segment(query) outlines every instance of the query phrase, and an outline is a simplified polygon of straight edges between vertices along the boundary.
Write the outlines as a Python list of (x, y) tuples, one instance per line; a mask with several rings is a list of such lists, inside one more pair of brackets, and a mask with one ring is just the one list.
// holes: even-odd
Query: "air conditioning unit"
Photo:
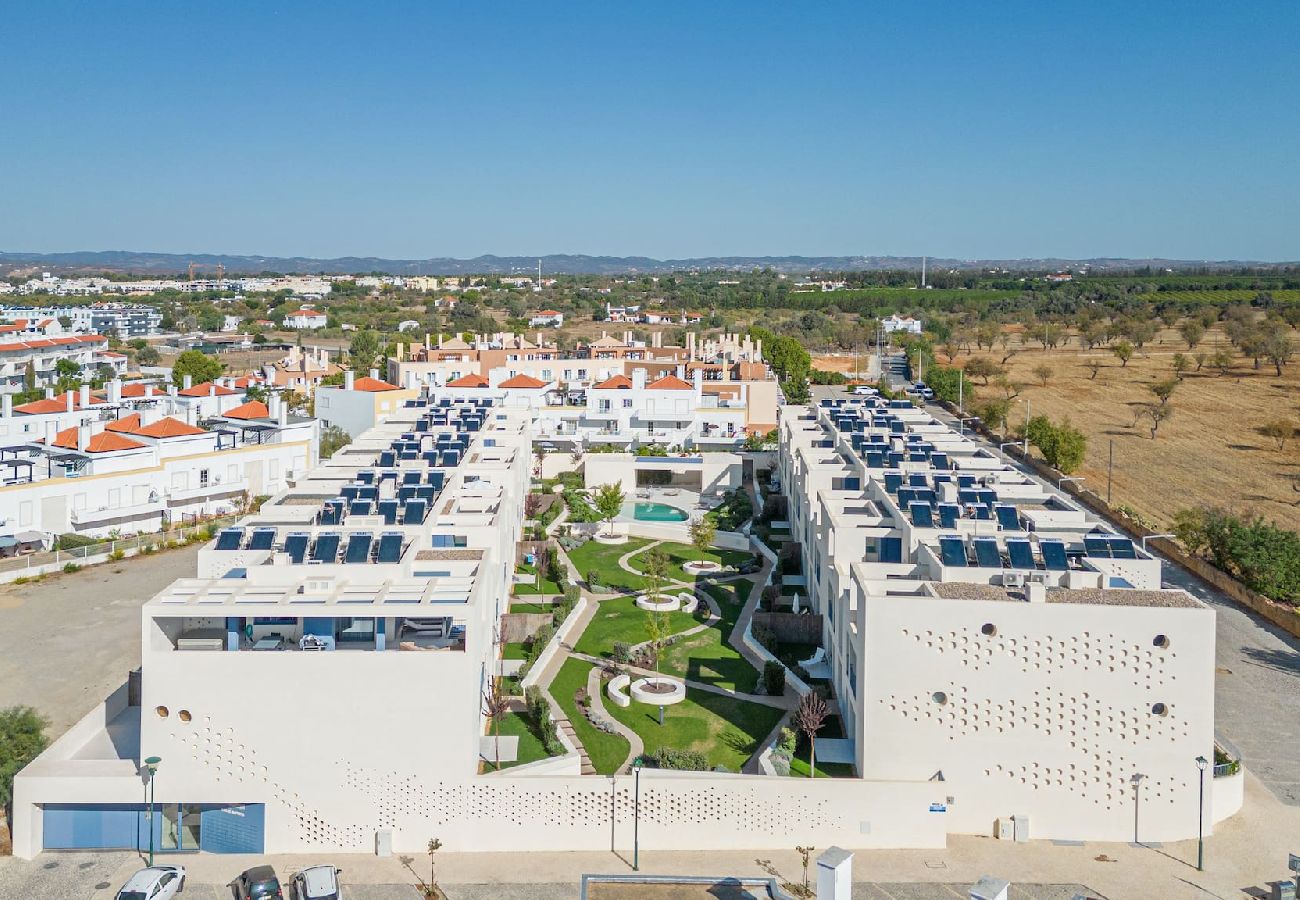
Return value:
[(1014, 587), (1019, 588), (1024, 586), (1025, 582), (1025, 577), (1024, 573), (1018, 572), (1004, 571), (1002, 574), (1002, 585), (1005, 587)]

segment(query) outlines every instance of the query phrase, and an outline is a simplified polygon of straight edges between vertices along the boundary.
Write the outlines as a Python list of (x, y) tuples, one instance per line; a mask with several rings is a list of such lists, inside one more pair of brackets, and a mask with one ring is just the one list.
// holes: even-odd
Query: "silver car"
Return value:
[(159, 865), (142, 869), (133, 874), (116, 895), (116, 900), (169, 900), (183, 891), (186, 872), (183, 866)]
[(330, 865), (320, 865), (306, 868), (295, 874), (292, 879), (292, 895), (295, 900), (339, 900), (341, 895), (338, 877), (342, 870)]

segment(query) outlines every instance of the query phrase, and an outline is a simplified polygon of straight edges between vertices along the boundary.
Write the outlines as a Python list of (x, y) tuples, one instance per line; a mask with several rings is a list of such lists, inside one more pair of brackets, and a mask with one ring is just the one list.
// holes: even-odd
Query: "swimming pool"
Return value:
[(689, 519), (689, 514), (675, 507), (661, 503), (643, 501), (625, 504), (621, 515), (641, 521), (660, 522), (681, 522)]

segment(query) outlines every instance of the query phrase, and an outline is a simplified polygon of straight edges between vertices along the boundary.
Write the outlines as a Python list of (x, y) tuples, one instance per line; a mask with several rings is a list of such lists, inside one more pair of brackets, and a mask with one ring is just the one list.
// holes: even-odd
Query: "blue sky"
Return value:
[(639, 3), (121, 2), (31, 2), (7, 7), (0, 78), (0, 250), (122, 249), (279, 255), (416, 257), (569, 252), (666, 257), (755, 254), (897, 254), (965, 257), (1086, 256), (1300, 259), (1300, 9), (1294, 2), (890, 3)]

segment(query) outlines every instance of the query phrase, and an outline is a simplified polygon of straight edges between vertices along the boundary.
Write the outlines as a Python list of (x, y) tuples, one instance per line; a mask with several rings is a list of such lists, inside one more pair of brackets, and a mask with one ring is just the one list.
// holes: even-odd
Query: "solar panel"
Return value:
[(376, 561), (382, 563), (395, 563), (400, 561), (401, 549), (403, 537), (401, 533), (383, 533), (380, 538), (377, 554)]
[(1105, 537), (1099, 536), (1085, 536), (1083, 540), (1087, 557), (1102, 557), (1107, 558), (1111, 557), (1112, 553), (1109, 540)]
[(372, 470), (358, 472), (358, 479), (364, 484), (370, 485), (375, 483), (376, 473)]
[(426, 501), (419, 499), (412, 499), (405, 506), (403, 512), (403, 524), (422, 524), (425, 518), (427, 507)]
[(885, 488), (888, 493), (897, 493), (902, 485), (902, 475), (899, 473), (892, 473), (888, 472), (884, 474)]
[(939, 504), (938, 509), (940, 522), (940, 526), (946, 528), (951, 528), (955, 527), (956, 522), (960, 515), (960, 507), (954, 504)]
[(946, 536), (939, 539), (941, 560), (943, 565), (951, 567), (964, 567), (968, 565), (967, 557), (962, 539), (956, 536)]
[(382, 515), (386, 525), (396, 525), (400, 503), (397, 499), (389, 498), (388, 499), (380, 500), (378, 504), (378, 514)]
[(239, 528), (227, 528), (220, 531), (215, 548), (216, 550), (235, 550), (239, 549), (243, 534), (243, 529)]
[(1129, 538), (1110, 538), (1110, 545), (1111, 553), (1114, 558), (1127, 559), (1135, 559), (1137, 556), (1136, 550), (1133, 543)]
[(294, 531), (285, 538), (284, 551), (294, 564), (300, 564), (304, 561), (309, 541), (309, 534)]
[(351, 503), (349, 509), (349, 514), (361, 516), (370, 515), (372, 507), (372, 502), (368, 500), (356, 500)]
[(311, 554), (311, 559), (324, 563), (332, 563), (336, 561), (341, 537), (336, 533), (326, 533), (318, 536)]
[(1006, 540), (1006, 546), (1012, 568), (1019, 569), (1037, 569), (1031, 544), (1027, 539)]
[(409, 471), (403, 473), (401, 484), (406, 485), (415, 485), (420, 483), (421, 479), (421, 473), (418, 471)]
[(351, 564), (368, 562), (372, 540), (372, 534), (367, 532), (350, 533), (344, 559), (345, 563)]
[(1064, 542), (1057, 540), (1042, 540), (1040, 544), (1040, 549), (1046, 569), (1054, 571), (1067, 571), (1069, 566)]
[(974, 538), (973, 545), (975, 550), (978, 566), (988, 568), (1001, 568), (1002, 562), (996, 539), (989, 537)]
[(1019, 522), (1015, 506), (1010, 505), (1000, 504), (994, 507), (999, 526), (1005, 530), (1020, 530)]
[(912, 502), (909, 506), (911, 518), (914, 525), (921, 527), (929, 528), (934, 526), (932, 510), (929, 504), (921, 502)]
[(974, 515), (977, 520), (992, 520), (992, 513), (989, 505), (979, 504), (972, 507), (974, 512)]
[(908, 476), (908, 484), (913, 487), (923, 487), (927, 486), (927, 476), (922, 473), (913, 473)]
[(276, 535), (276, 530), (272, 528), (258, 528), (253, 530), (251, 538), (247, 548), (254, 550), (267, 550), (272, 549)]

